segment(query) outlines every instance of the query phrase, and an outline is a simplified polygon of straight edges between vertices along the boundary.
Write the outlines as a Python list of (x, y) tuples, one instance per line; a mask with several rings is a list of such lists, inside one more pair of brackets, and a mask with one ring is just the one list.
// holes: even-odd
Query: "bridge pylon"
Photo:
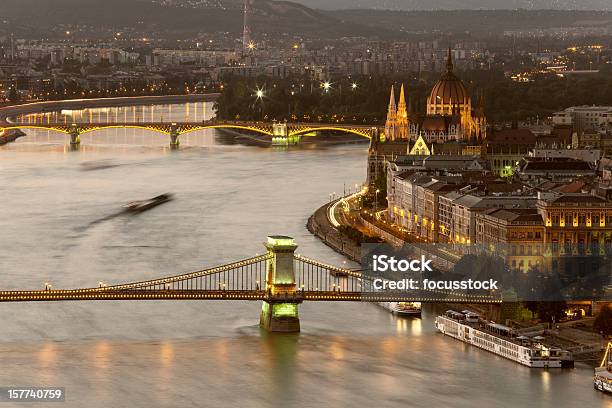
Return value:
[(288, 333), (301, 331), (298, 312), (298, 306), (302, 299), (297, 292), (294, 265), (294, 253), (297, 247), (293, 238), (285, 236), (268, 236), (265, 245), (271, 258), (267, 259), (266, 276), (266, 298), (263, 302), (260, 318), (260, 326), (271, 332), (281, 332)]
[(178, 127), (176, 123), (172, 123), (170, 127), (170, 139), (171, 137), (170, 145), (171, 149), (176, 149), (178, 148), (180, 144), (179, 139), (180, 133)]
[(75, 148), (79, 146), (80, 144), (80, 130), (77, 124), (73, 123), (69, 128), (70, 142), (71, 147)]
[(290, 134), (289, 129), (287, 123), (274, 123), (272, 129), (273, 127), (272, 146), (285, 146), (298, 144), (300, 140), (300, 136), (296, 135)]

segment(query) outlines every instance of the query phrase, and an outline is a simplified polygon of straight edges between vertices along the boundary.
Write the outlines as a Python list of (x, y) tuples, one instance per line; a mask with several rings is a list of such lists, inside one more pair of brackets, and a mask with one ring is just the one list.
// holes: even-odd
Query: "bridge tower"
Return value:
[(170, 127), (170, 134), (169, 134), (171, 139), (170, 144), (170, 148), (172, 149), (176, 149), (178, 148), (180, 144), (179, 139), (180, 133), (178, 127), (176, 123), (172, 123)]
[(73, 148), (77, 148), (80, 144), (80, 130), (77, 125), (77, 124), (73, 123), (70, 127), (69, 131), (70, 139), (70, 146)]
[(273, 128), (272, 145), (289, 145), (288, 134), (288, 129), (286, 123), (273, 123)]
[(300, 332), (300, 325), (298, 311), (298, 305), (302, 300), (297, 294), (294, 266), (294, 253), (297, 247), (293, 238), (285, 236), (268, 236), (265, 245), (271, 258), (267, 260), (266, 281), (266, 288), (267, 296), (263, 303), (260, 318), (260, 326), (271, 332)]

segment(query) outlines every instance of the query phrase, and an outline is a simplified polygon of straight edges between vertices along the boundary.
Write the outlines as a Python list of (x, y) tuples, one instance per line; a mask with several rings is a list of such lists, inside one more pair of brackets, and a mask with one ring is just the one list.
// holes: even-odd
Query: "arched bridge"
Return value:
[(0, 124), (0, 131), (16, 129), (28, 129), (51, 130), (70, 135), (70, 144), (75, 145), (80, 144), (80, 135), (99, 130), (117, 128), (131, 128), (149, 130), (170, 136), (170, 144), (174, 147), (178, 146), (180, 136), (194, 131), (219, 128), (224, 129), (234, 129), (258, 133), (270, 137), (272, 144), (281, 145), (296, 144), (302, 135), (319, 131), (339, 131), (371, 139), (378, 136), (378, 127), (348, 124), (301, 123), (278, 123), (235, 121), (224, 121), (212, 120), (200, 122), (174, 122), (170, 123), (162, 122), (137, 122), (131, 123), (127, 122), (85, 123), (55, 123), (35, 120), (23, 123)]
[(337, 267), (295, 254), (297, 246), (292, 238), (283, 236), (269, 236), (266, 242), (267, 253), (235, 262), (184, 274), (129, 283), (76, 289), (56, 289), (47, 284), (43, 290), (22, 290), (0, 291), (0, 302), (126, 300), (261, 300), (263, 304), (260, 320), (261, 325), (272, 331), (299, 331), (298, 305), (305, 301), (350, 301), (383, 302), (397, 301), (467, 303), (501, 303), (501, 298), (491, 295), (475, 295), (456, 292), (434, 291), (417, 291), (410, 293), (403, 291), (375, 291), (371, 283), (373, 279), (358, 271)]

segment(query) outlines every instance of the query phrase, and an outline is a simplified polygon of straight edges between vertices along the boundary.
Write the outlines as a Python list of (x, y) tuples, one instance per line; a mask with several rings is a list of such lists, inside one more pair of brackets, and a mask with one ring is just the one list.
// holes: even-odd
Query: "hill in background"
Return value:
[[(409, 33), (470, 33), (476, 35), (502, 34), (503, 30), (558, 27), (568, 27), (580, 25), (609, 27), (612, 33), (612, 12), (541, 10), (467, 10), (433, 11), (345, 10), (328, 11), (316, 10), (290, 1), (255, 0), (250, 23), (255, 36), (265, 33), (269, 35), (280, 35), (284, 33), (312, 38), (364, 37), (386, 39), (406, 39)], [(158, 34), (167, 38), (191, 38), (198, 33), (211, 32), (228, 32), (238, 36), (242, 29), (242, 0), (204, 0), (200, 1), (166, 0), (2, 0), (0, 18), (8, 21), (0, 30), (15, 32), (17, 36), (38, 38), (60, 33), (58, 27), (78, 25), (112, 30), (128, 27), (138, 32)]]

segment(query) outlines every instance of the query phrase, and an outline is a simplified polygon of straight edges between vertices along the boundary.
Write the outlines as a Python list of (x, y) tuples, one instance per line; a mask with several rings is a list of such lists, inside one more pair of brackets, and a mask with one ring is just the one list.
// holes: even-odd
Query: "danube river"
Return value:
[[(375, 305), (356, 303), (307, 303), (300, 306), (302, 332), (297, 335), (270, 335), (258, 329), (260, 302), (147, 302), (94, 302), (1, 304), (0, 347), (0, 386), (65, 386), (67, 407), (280, 407), (292, 406), (471, 407), (612, 407), (612, 399), (592, 389), (592, 368), (580, 366), (573, 370), (532, 370), (435, 333), (432, 313), (426, 309), (422, 320), (397, 318)], [(366, 145), (280, 150), (233, 144), (216, 131), (203, 131), (182, 139), (181, 150), (169, 151), (167, 137), (141, 130), (112, 130), (83, 135), (81, 151), (71, 153), (66, 136), (40, 131), (0, 148), (0, 288), (39, 289), (48, 281), (56, 288), (95, 286), (101, 281), (111, 284), (175, 274), (263, 253), (266, 234), (287, 234), (296, 238), (299, 253), (340, 266), (345, 260), (309, 234), (305, 228), (307, 217), (333, 193), (365, 180)], [(116, 215), (124, 203), (166, 192), (175, 193), (175, 200), (137, 216)], [(188, 114), (183, 106), (153, 108), (153, 114), (175, 119)], [(210, 106), (189, 107), (202, 118), (210, 115)], [(118, 114), (142, 114), (142, 108), (129, 109)], [(98, 112), (64, 113), (86, 117)]]

